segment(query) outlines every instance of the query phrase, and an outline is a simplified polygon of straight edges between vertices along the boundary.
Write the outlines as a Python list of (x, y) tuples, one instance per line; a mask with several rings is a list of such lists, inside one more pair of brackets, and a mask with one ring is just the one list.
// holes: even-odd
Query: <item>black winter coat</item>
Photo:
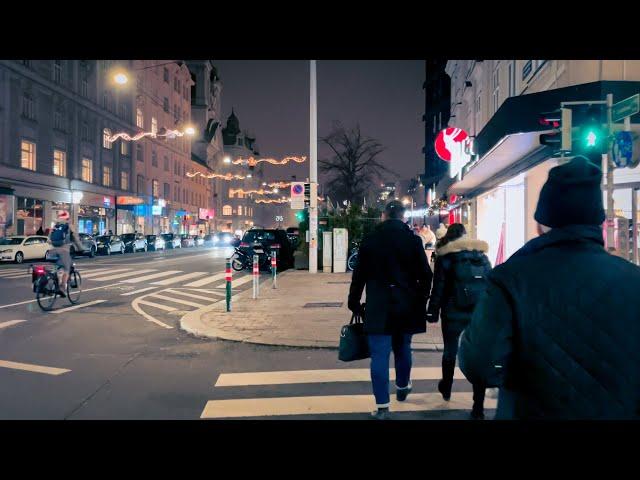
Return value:
[[(348, 302), (349, 307), (353, 312), (359, 309), (361, 296), (366, 284), (366, 308), (364, 320), (364, 331), (370, 334), (421, 333), (426, 331), (426, 306), (432, 275), (420, 237), (416, 236), (410, 228), (400, 220), (387, 220), (379, 225), (374, 231), (364, 239), (360, 247), (358, 262), (353, 273)], [(391, 292), (390, 284), (404, 285), (419, 299), (411, 312), (406, 318), (394, 318), (389, 309)]]
[(460, 368), (471, 383), (482, 382), (491, 386), (501, 386), (496, 419), (640, 419), (640, 268), (625, 260), (608, 254), (603, 247), (603, 235), (600, 227), (574, 225), (553, 230), (529, 242), (505, 263), (495, 268), (489, 276), (489, 286), (485, 298), (477, 305), (470, 325), (463, 333), (459, 356)]
[(434, 268), (434, 278), (429, 303), (428, 313), (436, 320), (440, 314), (442, 321), (442, 330), (459, 333), (467, 326), (471, 319), (472, 310), (460, 309), (455, 302), (455, 290), (454, 267), (457, 262), (468, 259), (484, 267), (484, 274), (487, 275), (491, 269), (491, 264), (485, 253), (488, 249), (488, 245), (485, 241), (465, 238), (461, 238), (448, 243), (436, 250), (436, 260)]

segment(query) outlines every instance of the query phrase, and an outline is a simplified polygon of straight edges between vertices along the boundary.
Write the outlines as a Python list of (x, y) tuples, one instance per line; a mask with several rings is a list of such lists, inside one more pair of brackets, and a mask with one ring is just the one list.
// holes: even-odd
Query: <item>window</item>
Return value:
[(176, 77), (174, 77), (174, 90), (178, 92), (180, 91), (179, 89), (179, 85), (178, 78)]
[(237, 191), (237, 198), (241, 198), (240, 199), (244, 198), (245, 195), (244, 194), (242, 191)]
[(137, 186), (136, 193), (140, 195), (144, 195), (145, 193), (145, 186), (144, 177), (141, 175), (137, 175)]
[(26, 67), (30, 68), (31, 66), (31, 60), (21, 60), (21, 63)]
[(124, 103), (121, 103), (120, 106), (120, 117), (124, 119), (128, 119), (128, 105)]
[(154, 134), (156, 134), (158, 130), (158, 126), (157, 119), (154, 117), (152, 117), (151, 128), (151, 132)]
[(57, 108), (54, 112), (54, 129), (64, 131), (64, 111)]
[(110, 166), (103, 166), (103, 180), (102, 182), (104, 186), (110, 187), (112, 182), (112, 170)]
[(142, 110), (139, 108), (137, 108), (136, 111), (136, 126), (142, 129), (144, 128), (144, 119)]
[(81, 82), (81, 95), (86, 98), (89, 96), (88, 89), (88, 80), (86, 76), (83, 76)]
[(107, 128), (103, 128), (103, 148), (110, 149), (112, 149), (112, 143), (113, 143), (110, 139), (112, 135), (111, 130)]
[(512, 61), (508, 66), (508, 81), (509, 95), (510, 97), (515, 96), (516, 92), (515, 71), (515, 61)]
[(144, 161), (144, 156), (143, 147), (141, 144), (137, 144), (136, 147), (136, 155), (137, 161)]
[(183, 203), (187, 204), (188, 202), (188, 194), (187, 190), (183, 190)]
[(62, 77), (63, 61), (61, 60), (54, 60), (53, 69), (53, 76), (54, 82), (58, 83), (62, 83)]
[(129, 172), (122, 171), (121, 174), (120, 184), (120, 188), (123, 190), (129, 190)]
[(88, 183), (93, 183), (93, 160), (85, 157), (82, 160), (82, 180)]
[(229, 192), (228, 197), (230, 198), (234, 198), (235, 194), (235, 190), (231, 189), (229, 189)]
[(173, 112), (174, 120), (176, 120), (177, 121), (179, 117), (178, 112), (178, 108), (177, 104), (174, 104), (173, 108)]
[(223, 207), (223, 216), (231, 216), (232, 214), (232, 208), (230, 205), (226, 205), (224, 206)]
[(165, 171), (169, 171), (169, 160), (168, 156), (165, 155), (164, 158), (164, 169)]
[(533, 66), (533, 61), (531, 60), (527, 60), (529, 61), (526, 61), (522, 69), (522, 79), (523, 81), (531, 74)]
[(66, 153), (60, 150), (54, 149), (53, 162), (53, 174), (59, 176), (66, 176)]
[(153, 180), (152, 181), (152, 196), (158, 199), (160, 191), (159, 190), (159, 181), (155, 179)]
[(157, 154), (155, 150), (152, 150), (152, 166), (157, 167), (158, 165), (157, 158)]
[(21, 167), (27, 169), (35, 171), (36, 169), (36, 144), (30, 141), (22, 140), (21, 145)]
[(180, 188), (177, 184), (175, 187), (174, 196), (174, 201), (179, 202), (180, 200)]
[(497, 111), (499, 107), (499, 70), (497, 66), (493, 73), (493, 82), (492, 80), (493, 88), (493, 92), (492, 96), (493, 104), (493, 114)]
[(90, 140), (89, 133), (89, 126), (87, 122), (83, 122), (81, 128), (81, 137), (83, 141), (88, 141)]
[(121, 155), (125, 156), (129, 155), (129, 142), (123, 139), (121, 141)]
[(169, 199), (170, 197), (170, 184), (168, 183), (164, 183), (163, 187), (164, 197), (165, 199)]
[(167, 83), (169, 83), (169, 71), (165, 66), (164, 71), (164, 81)]
[(163, 107), (165, 112), (170, 112), (169, 99), (166, 97), (164, 97), (163, 102)]
[(22, 101), (22, 115), (29, 119), (35, 119), (35, 109), (33, 97), (29, 93), (24, 93)]
[(241, 216), (242, 214), (242, 207), (240, 204), (238, 207), (238, 215)]

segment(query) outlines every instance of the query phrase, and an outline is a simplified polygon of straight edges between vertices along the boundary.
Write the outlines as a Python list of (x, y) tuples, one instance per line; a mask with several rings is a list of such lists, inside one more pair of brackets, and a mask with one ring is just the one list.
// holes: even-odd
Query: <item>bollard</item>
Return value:
[(253, 259), (253, 299), (257, 299), (258, 298), (259, 290), (259, 256), (254, 254)]
[(226, 261), (225, 277), (226, 283), (226, 311), (229, 312), (231, 311), (232, 285), (232, 275), (231, 262), (231, 258), (227, 258)]
[(272, 279), (273, 283), (272, 284), (272, 288), (275, 289), (277, 288), (277, 251), (273, 249), (272, 254), (271, 261)]

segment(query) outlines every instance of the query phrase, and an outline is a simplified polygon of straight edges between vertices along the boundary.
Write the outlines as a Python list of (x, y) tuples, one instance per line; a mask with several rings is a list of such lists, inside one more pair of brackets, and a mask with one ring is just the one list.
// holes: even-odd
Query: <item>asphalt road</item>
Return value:
[[(83, 277), (83, 292), (79, 305), (73, 309), (66, 299), (58, 299), (54, 312), (42, 312), (34, 300), (27, 265), (4, 264), (0, 266), (0, 419), (189, 419), (212, 418), (331, 419), (366, 419), (374, 404), (367, 376), (368, 360), (346, 364), (338, 361), (335, 350), (272, 347), (199, 339), (177, 329), (179, 319), (185, 312), (224, 300), (224, 261), (230, 250), (200, 247), (196, 248), (129, 254), (77, 260), (77, 267)], [(416, 401), (410, 411), (394, 414), (396, 419), (467, 419), (471, 386), (463, 379), (456, 380), (451, 403), (444, 402), (435, 395), (441, 356), (437, 353), (419, 352), (414, 355), (414, 367), (424, 370), (413, 383)], [(248, 274), (234, 273), (235, 293), (252, 286)], [(346, 409), (358, 413), (342, 413)]]

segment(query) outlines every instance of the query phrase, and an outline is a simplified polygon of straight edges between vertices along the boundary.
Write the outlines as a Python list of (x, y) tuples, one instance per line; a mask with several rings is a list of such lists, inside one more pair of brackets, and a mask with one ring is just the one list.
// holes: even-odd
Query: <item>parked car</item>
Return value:
[(250, 255), (254, 254), (254, 247), (261, 246), (264, 251), (270, 251), (277, 246), (277, 259), (278, 269), (292, 268), (294, 265), (293, 249), (285, 231), (281, 229), (274, 229), (252, 228), (245, 233), (238, 247), (240, 250)]
[(215, 246), (214, 235), (208, 234), (204, 236), (203, 243), (205, 247), (213, 247)]
[(120, 236), (114, 235), (104, 235), (96, 237), (97, 252), (101, 254), (111, 255), (112, 253), (116, 253), (125, 254), (125, 245)]
[(88, 256), (92, 258), (96, 255), (97, 251), (97, 245), (95, 239), (90, 235), (83, 233), (79, 234), (79, 239), (82, 246), (82, 251), (76, 251), (76, 246), (72, 243), (70, 246), (70, 252), (72, 257), (79, 255), (84, 255)]
[(165, 250), (165, 241), (162, 236), (158, 235), (147, 235), (146, 237), (148, 249), (154, 251), (161, 250)]
[(193, 247), (195, 246), (195, 242), (193, 237), (185, 234), (181, 236), (181, 245), (183, 248), (187, 247)]
[(163, 239), (165, 242), (165, 247), (170, 249), (177, 248), (181, 248), (182, 244), (181, 241), (181, 237), (172, 233), (167, 233), (161, 235)]
[(133, 253), (139, 251), (147, 251), (147, 241), (144, 235), (139, 233), (129, 233), (121, 235), (121, 239), (125, 245), (125, 252), (131, 252)]
[(14, 261), (20, 265), (24, 260), (37, 259), (41, 259), (46, 258), (48, 252), (52, 247), (46, 236), (13, 236), (0, 239), (0, 261)]
[(193, 237), (194, 241), (196, 247), (203, 246), (204, 244), (204, 237), (196, 235), (196, 236)]

